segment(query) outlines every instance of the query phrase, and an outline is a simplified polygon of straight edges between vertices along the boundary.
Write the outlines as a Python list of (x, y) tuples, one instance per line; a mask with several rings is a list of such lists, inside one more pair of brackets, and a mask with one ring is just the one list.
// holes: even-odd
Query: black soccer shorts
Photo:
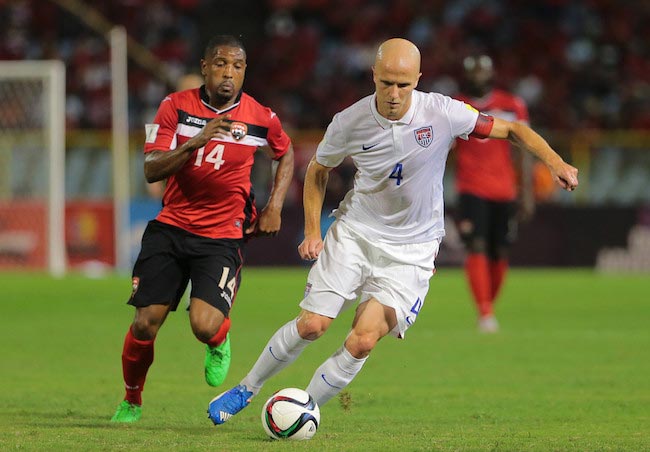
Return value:
[(458, 222), (460, 235), (469, 248), (475, 239), (482, 239), (487, 247), (487, 253), (492, 257), (496, 257), (498, 248), (509, 248), (514, 242), (517, 235), (516, 204), (512, 202), (500, 202), (487, 200), (470, 194), (460, 194), (458, 208)]
[(191, 279), (191, 297), (201, 299), (219, 309), (227, 318), (241, 281), (242, 251), (243, 240), (229, 239), (215, 239), (199, 236), (174, 226), (153, 220), (148, 223), (142, 238), (142, 246), (133, 270), (132, 277), (133, 289), (128, 304), (138, 307), (144, 307), (154, 304), (171, 305), (171, 311), (176, 309)]

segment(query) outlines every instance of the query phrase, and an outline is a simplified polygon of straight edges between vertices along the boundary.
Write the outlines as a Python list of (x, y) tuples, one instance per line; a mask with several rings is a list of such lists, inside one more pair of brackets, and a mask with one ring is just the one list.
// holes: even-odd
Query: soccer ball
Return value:
[(306, 391), (295, 388), (287, 388), (274, 393), (266, 402), (262, 410), (261, 417), (263, 427), (268, 436), (274, 439), (306, 440), (311, 438), (316, 432), (320, 422), (320, 413), (318, 405)]

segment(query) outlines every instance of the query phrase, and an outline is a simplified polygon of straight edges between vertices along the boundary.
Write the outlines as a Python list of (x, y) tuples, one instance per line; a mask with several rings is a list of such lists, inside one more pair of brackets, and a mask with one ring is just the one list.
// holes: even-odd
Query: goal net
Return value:
[(64, 196), (65, 129), (65, 67), (61, 61), (0, 61), (0, 271), (10, 269), (46, 269), (55, 276), (61, 276), (66, 270), (64, 222), (65, 201)]

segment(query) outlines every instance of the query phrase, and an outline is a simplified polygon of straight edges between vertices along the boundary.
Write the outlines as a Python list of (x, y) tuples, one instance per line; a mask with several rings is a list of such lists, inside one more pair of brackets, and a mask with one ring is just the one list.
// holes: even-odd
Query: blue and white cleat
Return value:
[(208, 417), (216, 426), (224, 423), (247, 406), (248, 406), (253, 395), (253, 393), (247, 390), (245, 385), (239, 385), (217, 396), (210, 401), (208, 409)]

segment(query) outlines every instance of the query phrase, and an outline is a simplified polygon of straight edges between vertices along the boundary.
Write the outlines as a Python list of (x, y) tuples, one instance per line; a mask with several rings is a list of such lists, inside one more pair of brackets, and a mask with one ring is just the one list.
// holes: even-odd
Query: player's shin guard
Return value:
[(244, 386), (255, 395), (259, 392), (262, 386), (266, 380), (279, 372), (290, 364), (299, 356), (302, 351), (311, 341), (301, 338), (297, 330), (296, 319), (293, 319), (276, 331), (267, 344), (251, 370), (241, 383)]
[(154, 359), (154, 340), (150, 340), (144, 341), (136, 339), (129, 328), (125, 338), (122, 355), (122, 361), (123, 375), (126, 391), (125, 400), (136, 405), (142, 405), (142, 400), (141, 396), (148, 370)]
[(324, 404), (336, 395), (352, 381), (362, 368), (367, 358), (358, 359), (351, 355), (344, 345), (342, 346), (316, 370), (306, 390), (321, 407)]

